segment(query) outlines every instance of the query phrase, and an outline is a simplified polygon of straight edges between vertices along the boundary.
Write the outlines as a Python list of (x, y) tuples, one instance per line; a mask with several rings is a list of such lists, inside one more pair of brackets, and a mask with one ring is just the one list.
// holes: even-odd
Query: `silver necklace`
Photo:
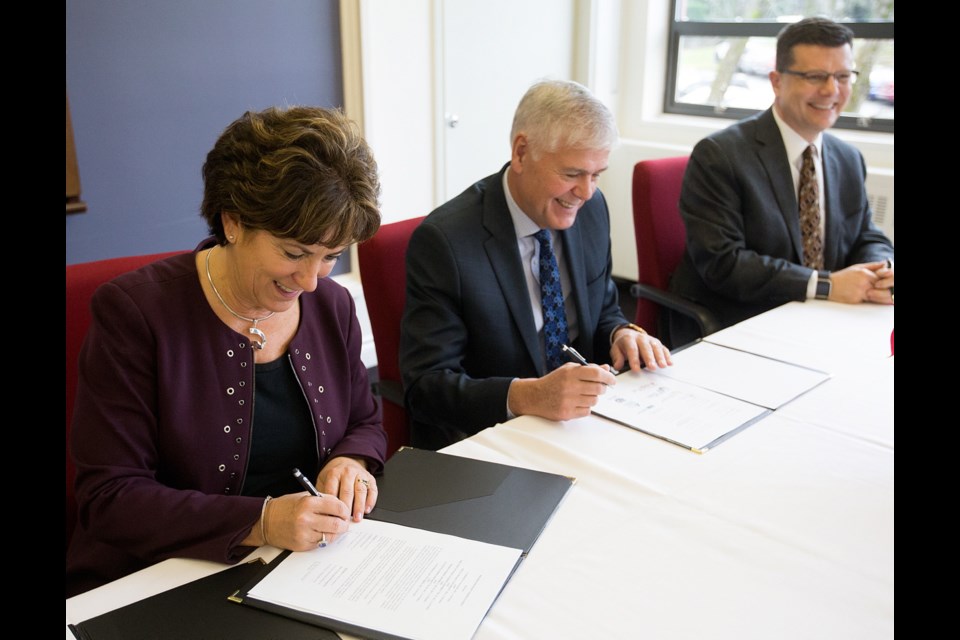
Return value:
[(232, 315), (241, 320), (252, 323), (252, 325), (247, 331), (257, 339), (251, 339), (251, 344), (256, 350), (261, 350), (266, 343), (267, 339), (263, 331), (257, 327), (258, 322), (266, 320), (273, 316), (275, 312), (271, 312), (265, 316), (258, 318), (250, 318), (242, 316), (231, 308), (226, 302), (218, 290), (212, 278), (209, 264), (211, 255), (214, 249), (220, 245), (216, 245), (207, 252), (205, 260), (206, 275), (213, 291), (220, 302)]

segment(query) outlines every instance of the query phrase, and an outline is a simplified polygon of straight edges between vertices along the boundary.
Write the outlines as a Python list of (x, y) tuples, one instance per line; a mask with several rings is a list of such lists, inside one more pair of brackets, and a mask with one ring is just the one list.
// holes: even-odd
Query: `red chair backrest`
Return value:
[[(639, 161), (634, 168), (632, 187), (633, 212), (638, 260), (638, 282), (667, 291), (670, 276), (679, 263), (685, 250), (686, 236), (685, 226), (680, 216), (678, 206), (683, 178), (689, 157), (683, 156)], [(642, 298), (637, 301), (636, 323), (653, 333), (658, 332), (659, 305)]]
[[(362, 286), (373, 333), (378, 363), (378, 375), (380, 380), (402, 383), (398, 358), (401, 320), (405, 304), (406, 284), (405, 257), (411, 234), (425, 217), (419, 217), (383, 225), (374, 237), (358, 246), (358, 256)], [(392, 403), (384, 402), (384, 426), (388, 435), (388, 450), (391, 454), (401, 446), (409, 444), (409, 429), (406, 412)]]
[(66, 542), (68, 546), (76, 521), (76, 505), (74, 497), (74, 468), (69, 452), (69, 439), (77, 387), (79, 353), (91, 321), (90, 300), (96, 287), (121, 274), (138, 268), (153, 261), (183, 252), (169, 252), (107, 259), (66, 266), (66, 455)]

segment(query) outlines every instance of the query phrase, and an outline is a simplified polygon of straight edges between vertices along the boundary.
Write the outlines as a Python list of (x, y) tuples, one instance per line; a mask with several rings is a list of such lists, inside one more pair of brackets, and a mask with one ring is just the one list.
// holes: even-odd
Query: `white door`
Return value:
[(437, 193), (439, 202), (445, 202), (478, 180), (499, 170), (510, 158), (510, 129), (515, 108), (527, 88), (540, 78), (572, 79), (574, 65), (574, 0), (437, 0), (442, 41), (439, 76), (441, 80), (438, 130), (439, 150), (437, 183), (444, 186), (445, 193)]

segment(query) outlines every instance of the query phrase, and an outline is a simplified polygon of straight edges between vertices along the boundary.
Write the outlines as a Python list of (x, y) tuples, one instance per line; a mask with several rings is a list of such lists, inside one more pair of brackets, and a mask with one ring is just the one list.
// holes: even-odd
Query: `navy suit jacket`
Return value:
[[(802, 265), (802, 244), (796, 192), (783, 140), (770, 108), (703, 139), (694, 148), (684, 177), (679, 206), (687, 231), (686, 252), (671, 281), (670, 289), (711, 309), (725, 327), (789, 301), (804, 301), (812, 269)], [(866, 165), (858, 149), (824, 132), (822, 150), (826, 210), (824, 256), (826, 270), (838, 270), (854, 264), (893, 258), (893, 244), (873, 223), (865, 186)], [(675, 346), (699, 337), (688, 320), (673, 313), (670, 318), (670, 339)]]
[[(399, 354), (407, 407), (412, 416), (412, 440), (415, 447), (438, 448), (508, 419), (506, 403), (509, 385), (515, 377), (540, 377), (546, 372), (514, 229), (503, 188), (503, 170), (482, 180), (431, 213), (412, 234), (406, 257), (407, 291)], [(572, 227), (560, 232), (579, 325), (579, 334), (573, 344), (590, 362), (609, 363), (609, 335), (617, 325), (627, 322), (619, 306), (618, 293), (611, 275), (612, 264), (609, 213), (603, 196), (599, 190), (582, 206)]]

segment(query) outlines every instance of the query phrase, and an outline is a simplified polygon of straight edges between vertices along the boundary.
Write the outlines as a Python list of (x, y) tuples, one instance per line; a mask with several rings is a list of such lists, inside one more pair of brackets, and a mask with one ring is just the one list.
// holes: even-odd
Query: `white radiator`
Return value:
[(873, 213), (873, 222), (882, 229), (892, 242), (894, 242), (894, 174), (892, 170), (884, 169), (873, 169), (868, 171), (866, 182), (869, 203)]

